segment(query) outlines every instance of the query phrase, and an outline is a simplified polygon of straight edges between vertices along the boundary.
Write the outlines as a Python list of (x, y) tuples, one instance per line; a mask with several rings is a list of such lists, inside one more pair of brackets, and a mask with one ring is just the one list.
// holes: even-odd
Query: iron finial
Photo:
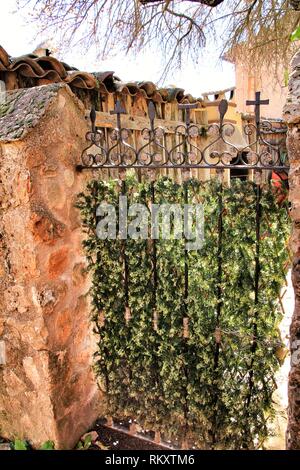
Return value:
[(219, 104), (218, 109), (219, 109), (220, 121), (220, 127), (222, 127), (224, 118), (227, 112), (228, 108), (228, 101), (226, 99), (222, 99)]
[(192, 104), (188, 103), (178, 104), (178, 109), (186, 110), (185, 111), (185, 116), (186, 126), (189, 127), (191, 121), (190, 120), (190, 110), (198, 108), (198, 104), (196, 103)]
[(90, 116), (92, 127), (92, 132), (94, 133), (96, 130), (96, 112), (94, 104), (91, 109)]
[(151, 100), (148, 105), (148, 113), (150, 121), (151, 126), (151, 130), (154, 130), (154, 122), (156, 115), (156, 111), (154, 103)]

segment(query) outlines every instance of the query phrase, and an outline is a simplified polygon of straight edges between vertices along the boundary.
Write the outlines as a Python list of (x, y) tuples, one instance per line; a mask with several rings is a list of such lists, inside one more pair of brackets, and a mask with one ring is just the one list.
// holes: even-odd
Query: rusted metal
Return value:
[(185, 110), (185, 122), (187, 127), (190, 126), (191, 122), (190, 117), (190, 110), (198, 108), (198, 106), (195, 102), (195, 104), (182, 104), (178, 105), (178, 109), (183, 110)]
[(246, 105), (249, 106), (254, 105), (255, 107), (255, 118), (257, 129), (259, 129), (260, 125), (260, 120), (261, 122), (260, 115), (260, 109), (261, 105), (268, 105), (269, 103), (269, 99), (263, 100), (260, 99), (261, 93), (260, 91), (259, 91), (255, 93), (255, 101), (249, 100), (246, 101)]
[(121, 129), (121, 114), (126, 114), (126, 110), (122, 107), (120, 102), (118, 99), (116, 102), (115, 109), (111, 111), (110, 112), (111, 115), (114, 115), (114, 113), (117, 117), (117, 129)]
[[(116, 115), (116, 126), (108, 138), (103, 131), (95, 126), (95, 112), (91, 113), (92, 130), (85, 136), (90, 145), (82, 152), (81, 163), (77, 166), (78, 170), (112, 169), (117, 168), (124, 170), (128, 168), (145, 169), (241, 169), (252, 169), (282, 171), (287, 171), (289, 167), (282, 152), (285, 140), (286, 126), (278, 123), (274, 127), (272, 121), (260, 119), (260, 105), (267, 105), (269, 100), (260, 100), (260, 92), (256, 92), (254, 101), (248, 100), (246, 104), (255, 106), (255, 125), (250, 123), (243, 126), (243, 134), (246, 140), (243, 149), (234, 144), (229, 140), (237, 128), (225, 119), (228, 108), (228, 102), (224, 99), (219, 102), (219, 121), (208, 126), (207, 131), (210, 141), (203, 149), (196, 144), (196, 139), (202, 136), (203, 126), (191, 122), (190, 110), (197, 108), (197, 104), (181, 104), (178, 108), (185, 111), (185, 122), (175, 127), (176, 143), (169, 147), (164, 127), (155, 126), (156, 111), (154, 103), (150, 101), (148, 106), (149, 126), (142, 130), (143, 143), (137, 148), (129, 143), (131, 131), (122, 126), (122, 115), (126, 113), (118, 100), (114, 109), (110, 114)], [(275, 141), (271, 139), (273, 134), (283, 134), (283, 138)]]
[(222, 127), (225, 115), (226, 115), (228, 108), (228, 104), (227, 100), (223, 99), (220, 102), (219, 107), (220, 123), (220, 127)]

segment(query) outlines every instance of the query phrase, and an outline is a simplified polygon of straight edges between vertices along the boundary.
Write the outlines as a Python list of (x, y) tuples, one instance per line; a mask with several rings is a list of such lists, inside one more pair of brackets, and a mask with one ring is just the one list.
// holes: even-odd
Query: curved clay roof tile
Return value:
[(57, 72), (60, 76), (63, 79), (67, 77), (67, 73), (62, 63), (53, 57), (48, 57), (47, 56), (36, 59), (36, 62), (45, 70), (53, 70)]
[(17, 65), (15, 65), (8, 70), (13, 71), (20, 73), (21, 76), (32, 78), (39, 78), (37, 79), (45, 78), (55, 83), (63, 81), (59, 75), (56, 71), (52, 70), (44, 72), (44, 70), (40, 68), (40, 73), (38, 73), (27, 63), (21, 63)]
[(124, 92), (130, 94), (131, 96), (135, 96), (138, 93), (139, 89), (139, 88), (136, 83), (130, 82), (127, 83), (123, 82), (117, 82), (119, 81), (113, 83), (115, 83), (116, 90), (119, 92)]
[(115, 91), (116, 91), (120, 93), (129, 93), (129, 89), (127, 88), (127, 84), (122, 82), (114, 82), (115, 87)]
[(112, 92), (108, 90), (104, 83), (99, 83), (99, 89), (100, 93), (102, 93), (107, 94), (112, 93)]
[(147, 81), (143, 82), (139, 82), (138, 85), (140, 89), (145, 91), (148, 97), (152, 97), (153, 94), (157, 91), (157, 87), (156, 86), (153, 82)]
[(162, 97), (164, 101), (167, 101), (168, 95), (168, 89), (166, 88), (159, 88), (158, 91)]
[(115, 80), (120, 81), (120, 79), (119, 78), (114, 76), (114, 72), (112, 71), (107, 71), (103, 72), (99, 72), (91, 74), (99, 81), (100, 88), (102, 84), (104, 86), (104, 90), (109, 93), (116, 91), (116, 89)]
[(9, 57), (7, 53), (1, 45), (0, 46), (0, 65), (2, 62), (3, 67), (8, 67), (9, 65)]
[(139, 88), (136, 83), (132, 82), (130, 82), (126, 84), (128, 89), (129, 89), (129, 93), (133, 96), (137, 95), (139, 91)]
[[(45, 73), (44, 69), (33, 59), (28, 57), (23, 56), (25, 57), (16, 58), (14, 58), (9, 68), (10, 71), (17, 71), (17, 69), (20, 73), (22, 69), (27, 70), (30, 75), (26, 75), (32, 77), (42, 77)], [(31, 69), (31, 72), (29, 72), (29, 69)]]
[(194, 103), (196, 103), (197, 100), (190, 94), (185, 94), (182, 99), (183, 102)]
[(80, 70), (75, 67), (71, 66), (68, 64), (62, 61), (61, 63), (66, 71), (68, 72), (73, 71), (78, 71)]
[(79, 88), (88, 89), (92, 89), (97, 88), (97, 82), (93, 75), (88, 73), (80, 72), (75, 72), (69, 74), (64, 81), (68, 84), (70, 84)]
[(82, 72), (75, 68), (51, 56), (47, 56), (39, 57), (34, 54), (30, 54), (15, 58), (11, 58), (4, 49), (0, 45), (0, 72), (6, 72), (13, 71), (25, 77), (40, 79), (46, 79), (53, 82), (64, 82), (75, 87), (82, 89), (97, 89), (101, 92), (110, 93), (118, 92), (134, 96), (138, 95), (156, 102), (180, 102), (184, 101), (192, 103), (197, 102), (202, 103), (203, 99), (199, 98), (197, 99), (188, 94), (184, 95), (184, 89), (180, 88), (158, 88), (152, 81), (143, 81), (139, 82), (133, 81), (127, 82), (123, 82), (111, 71), (92, 73)]
[(169, 88), (167, 89), (168, 93), (167, 101), (169, 102), (176, 101), (181, 102), (184, 96), (184, 89), (180, 88), (175, 88)]
[(162, 97), (158, 90), (156, 90), (151, 97), (152, 100), (158, 103), (161, 103), (165, 101)]
[(104, 72), (95, 72), (91, 74), (94, 76), (95, 76), (95, 78), (101, 82), (105, 81), (108, 78), (113, 79), (115, 71), (106, 71)]
[(145, 90), (143, 88), (139, 88), (138, 90), (138, 94), (147, 99), (151, 98), (147, 95), (147, 94)]

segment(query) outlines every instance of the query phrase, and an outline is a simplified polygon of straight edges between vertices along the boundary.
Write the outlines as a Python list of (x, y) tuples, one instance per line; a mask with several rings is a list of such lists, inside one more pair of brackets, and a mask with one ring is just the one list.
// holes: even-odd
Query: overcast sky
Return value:
[[(123, 81), (149, 80), (156, 83), (161, 76), (162, 64), (162, 58), (157, 50), (137, 55), (136, 57), (120, 55), (104, 61), (97, 60), (95, 50), (91, 49), (87, 52), (77, 48), (73, 48), (60, 58), (81, 70), (93, 72), (98, 71), (113, 70)], [(195, 96), (200, 96), (202, 92), (217, 90), (234, 86), (235, 82), (233, 65), (219, 61), (214, 49), (206, 51), (205, 56), (199, 56), (199, 64), (187, 63), (183, 69), (169, 75), (163, 85), (175, 85), (184, 89)], [(15, 0), (2, 0), (0, 4), (0, 43), (10, 55), (16, 56), (32, 52), (38, 44), (48, 38), (44, 37), (37, 37), (37, 28), (32, 24), (27, 24), (25, 11), (17, 11)]]

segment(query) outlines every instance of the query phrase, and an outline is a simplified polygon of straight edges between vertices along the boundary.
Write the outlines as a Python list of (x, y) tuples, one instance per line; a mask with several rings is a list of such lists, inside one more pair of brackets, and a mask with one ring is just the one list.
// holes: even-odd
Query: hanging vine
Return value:
[[(286, 246), (289, 230), (289, 223), (286, 208), (278, 205), (275, 194), (269, 186), (259, 188), (252, 182), (232, 181), (230, 187), (222, 185), (219, 180), (200, 182), (192, 179), (180, 185), (165, 177), (156, 181), (138, 183), (134, 177), (127, 177), (126, 182), (110, 181), (92, 181), (78, 201), (86, 234), (84, 246), (92, 279), (91, 293), (93, 308), (93, 320), (99, 340), (95, 363), (100, 387), (105, 391), (108, 415), (135, 419), (144, 427), (161, 433), (164, 438), (201, 448), (217, 448), (237, 449), (261, 447), (268, 434), (268, 424), (274, 415), (272, 396), (276, 387), (275, 375), (279, 367), (276, 352), (281, 343), (278, 327), (281, 317), (278, 295), (285, 280), (288, 255)], [(186, 251), (184, 238), (156, 239), (149, 239), (101, 240), (96, 235), (97, 206), (103, 201), (113, 204), (119, 211), (119, 196), (125, 188), (129, 205), (136, 201), (146, 207), (150, 217), (152, 204), (183, 204), (202, 203), (204, 208), (204, 241), (201, 250)]]

